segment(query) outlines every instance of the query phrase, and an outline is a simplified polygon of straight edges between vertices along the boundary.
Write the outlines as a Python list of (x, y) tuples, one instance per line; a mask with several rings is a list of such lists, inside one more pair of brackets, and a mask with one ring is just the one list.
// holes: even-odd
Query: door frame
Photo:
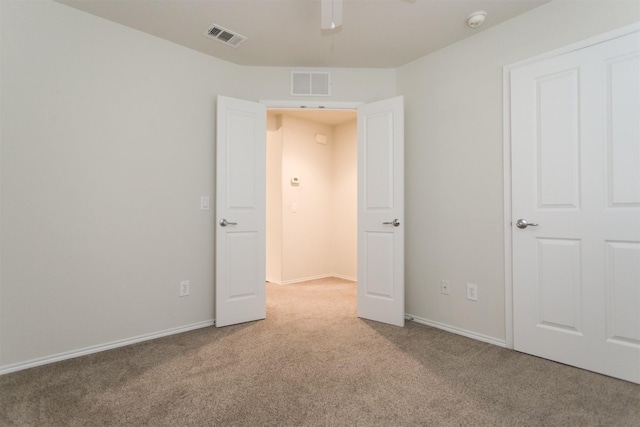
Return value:
[(344, 102), (330, 101), (326, 102), (306, 99), (301, 99), (299, 100), (259, 100), (258, 103), (265, 105), (267, 112), (271, 109), (297, 111), (332, 111), (340, 110), (357, 112), (358, 107), (367, 104), (364, 102)]
[(258, 102), (264, 105), (268, 109), (291, 109), (295, 110), (302, 109), (316, 109), (320, 110), (324, 109), (329, 110), (357, 110), (358, 107), (365, 104), (365, 102), (348, 102), (326, 101), (328, 102), (303, 99), (298, 100), (259, 100)]
[[(351, 110), (359, 113), (359, 107), (368, 104), (365, 102), (330, 102), (303, 100), (298, 101), (292, 100), (283, 101), (273, 100), (260, 100), (259, 103), (265, 105), (267, 109), (312, 110)], [(407, 318), (404, 296), (406, 294), (404, 289), (405, 285), (403, 280), (403, 302), (402, 315), (403, 321)], [(357, 260), (359, 270), (360, 267), (360, 250), (358, 248)], [(360, 131), (358, 128), (358, 149), (360, 144)], [(360, 175), (358, 172), (358, 188), (360, 188)], [(358, 169), (360, 166), (360, 159), (358, 156)], [(358, 241), (360, 237), (359, 234), (360, 230), (358, 227)], [(359, 214), (360, 206), (358, 206), (358, 216)], [(403, 100), (403, 111), (404, 109), (404, 98)], [(404, 182), (402, 185), (404, 191)], [(404, 145), (404, 137), (403, 139), (403, 147)], [(404, 162), (404, 154), (403, 156), (403, 164)], [(391, 98), (397, 98), (398, 96)], [(403, 234), (406, 232), (403, 230)]]
[(503, 153), (504, 209), (503, 213), (504, 239), (505, 317), (506, 348), (514, 349), (514, 331), (513, 324), (514, 320), (513, 303), (513, 247), (512, 242), (513, 228), (511, 223), (512, 219), (512, 186), (511, 181), (512, 177), (511, 160), (511, 110), (510, 75), (513, 70), (537, 62), (559, 56), (640, 31), (640, 22), (629, 25), (588, 38), (539, 55), (510, 64), (503, 67)]

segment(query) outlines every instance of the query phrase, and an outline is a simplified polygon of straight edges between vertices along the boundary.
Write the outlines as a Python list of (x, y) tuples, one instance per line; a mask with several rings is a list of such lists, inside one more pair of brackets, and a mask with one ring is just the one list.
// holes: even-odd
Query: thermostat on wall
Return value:
[(291, 185), (294, 186), (298, 186), (300, 184), (299, 179), (298, 177), (292, 177), (291, 180)]

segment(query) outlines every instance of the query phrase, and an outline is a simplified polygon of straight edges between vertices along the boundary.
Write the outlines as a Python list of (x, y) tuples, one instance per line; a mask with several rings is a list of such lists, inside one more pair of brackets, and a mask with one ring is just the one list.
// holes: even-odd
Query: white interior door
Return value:
[[(514, 345), (517, 350), (634, 382), (640, 382), (640, 38), (637, 33), (512, 70), (511, 83), (513, 274)], [(520, 218), (534, 224), (516, 226)]]
[(216, 326), (218, 327), (266, 318), (265, 259), (265, 190), (266, 146), (266, 106), (257, 103), (219, 96), (217, 106), (216, 195), (216, 282), (215, 286)]
[(358, 291), (358, 316), (364, 318), (404, 327), (404, 117), (403, 96), (364, 105), (358, 108)]

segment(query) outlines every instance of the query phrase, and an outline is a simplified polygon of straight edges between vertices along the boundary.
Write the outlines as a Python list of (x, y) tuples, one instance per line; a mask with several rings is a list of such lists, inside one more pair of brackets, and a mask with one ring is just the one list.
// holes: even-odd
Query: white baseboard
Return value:
[[(62, 353), (3, 366), (0, 366), (0, 375), (11, 373), (30, 368), (100, 352), (141, 342), (198, 329), (215, 325), (214, 319), (184, 326), (116, 341)], [(405, 314), (418, 323), (437, 328), (473, 339), (502, 347), (506, 347), (506, 341), (462, 329), (409, 314)], [(323, 276), (284, 282), (283, 284), (288, 284), (317, 279), (331, 277), (339, 277), (348, 280), (354, 280), (356, 279), (334, 275), (323, 275)]]
[(357, 282), (357, 277), (353, 277), (339, 274), (334, 274), (331, 276), (338, 278), (354, 282)]
[(102, 344), (79, 349), (40, 358), (34, 359), (24, 362), (20, 362), (4, 366), (0, 366), (0, 375), (1, 375), (43, 365), (87, 355), (104, 351), (137, 343), (189, 331), (214, 325), (214, 320), (210, 320), (179, 327), (166, 330)]
[(506, 348), (506, 341), (498, 339), (474, 332), (462, 329), (438, 322), (433, 321), (409, 314), (404, 315), (412, 318), (415, 322), (443, 330), (470, 338), (480, 341), (495, 345)]
[[(321, 275), (312, 276), (306, 277), (293, 279), (282, 281), (271, 280), (267, 279), (268, 282), (280, 285), (285, 285), (292, 284), (309, 281), (334, 277), (341, 277), (334, 274), (323, 274)], [(352, 279), (347, 279), (350, 280)]]

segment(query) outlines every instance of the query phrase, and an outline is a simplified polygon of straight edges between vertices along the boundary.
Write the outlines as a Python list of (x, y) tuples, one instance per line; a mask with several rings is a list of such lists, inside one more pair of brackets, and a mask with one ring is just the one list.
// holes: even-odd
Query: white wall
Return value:
[[(234, 77), (244, 82), (234, 96), (252, 100), (302, 100), (308, 99), (319, 101), (370, 102), (395, 96), (396, 92), (395, 82), (396, 78), (396, 69), (389, 69), (335, 68), (331, 69), (323, 68), (313, 68), (313, 70), (330, 71), (332, 84), (331, 96), (311, 97), (289, 96), (290, 72), (294, 69), (286, 67), (239, 67)], [(305, 70), (305, 68), (295, 68), (295, 70)]]
[[(213, 319), (213, 239), (213, 211), (199, 211), (199, 195), (213, 195), (213, 118), (215, 94), (232, 84), (233, 66), (51, 2), (2, 2), (2, 172), (0, 362), (2, 366), (173, 328), (198, 324)], [(191, 296), (178, 298), (179, 280), (191, 280)]]
[[(500, 341), (505, 341), (505, 289), (503, 243), (502, 68), (506, 65), (636, 21), (640, 18), (640, 3), (635, 1), (554, 1), (400, 68), (398, 72), (398, 93), (405, 95), (406, 125), (406, 311), (416, 316)], [(478, 302), (465, 300), (466, 282), (478, 284)], [(450, 280), (450, 296), (440, 295), (439, 284), (442, 279)]]
[(353, 120), (337, 126), (333, 127), (333, 179), (332, 224), (331, 228), (333, 237), (332, 245), (333, 271), (335, 276), (353, 280), (357, 279), (357, 121)]
[[(91, 351), (135, 339), (206, 324), (214, 318), (214, 211), (199, 211), (200, 195), (214, 196), (214, 171), (215, 100), (218, 93), (251, 100), (289, 98), (289, 70), (236, 66), (48, 0), (35, 2), (2, 0), (1, 4), (0, 161), (0, 372), (86, 351)], [(395, 70), (335, 70), (332, 99), (363, 100), (395, 93)], [(179, 280), (191, 280), (191, 296), (178, 298)]]

